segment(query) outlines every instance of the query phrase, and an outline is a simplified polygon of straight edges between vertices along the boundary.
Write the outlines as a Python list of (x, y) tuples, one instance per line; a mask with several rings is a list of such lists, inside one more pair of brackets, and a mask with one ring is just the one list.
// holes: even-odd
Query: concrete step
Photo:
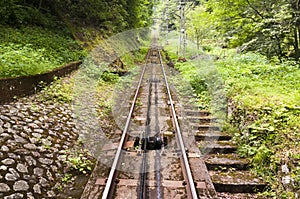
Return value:
[(223, 154), (233, 153), (235, 152), (237, 148), (235, 144), (233, 142), (229, 141), (202, 141), (199, 143), (199, 147), (200, 149), (202, 154), (218, 154), (216, 153)]
[(221, 192), (240, 193), (253, 193), (259, 191), (263, 191), (266, 187), (266, 183), (261, 179), (247, 171), (228, 171), (224, 172), (218, 171), (209, 171), (212, 180), (215, 188), (217, 192)]
[(244, 158), (240, 158), (237, 154), (210, 154), (205, 158), (205, 162), (208, 169), (211, 170), (228, 170), (232, 168), (236, 169), (237, 170), (246, 170), (250, 162), (249, 160)]
[(195, 134), (195, 139), (196, 141), (213, 140), (230, 140), (232, 137), (228, 133), (219, 131), (197, 131)]

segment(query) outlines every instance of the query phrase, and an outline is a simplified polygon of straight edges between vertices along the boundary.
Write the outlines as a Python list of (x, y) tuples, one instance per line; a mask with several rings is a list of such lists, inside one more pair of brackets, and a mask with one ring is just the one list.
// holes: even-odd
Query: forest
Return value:
[(86, 55), (86, 53), (95, 47), (99, 41), (113, 34), (130, 29), (149, 26), (151, 23), (150, 17), (152, 13), (153, 2), (146, 0), (73, 0), (68, 1), (54, 0), (35, 0), (31, 1), (21, 0), (5, 0), (0, 2), (0, 44), (1, 48), (0, 73), (0, 77), (7, 77), (27, 75), (41, 73), (52, 69), (72, 61), (82, 60)]
[(300, 42), (300, 2), (297, 0), (266, 0), (262, 1), (254, 0), (226, 0), (222, 1), (214, 0), (203, 1), (203, 2), (190, 13), (191, 20), (190, 27), (194, 27), (190, 31), (191, 36), (199, 43), (206, 38), (223, 38), (222, 46), (232, 48), (238, 47), (239, 52), (254, 51), (266, 56), (270, 59), (276, 58), (282, 61), (286, 59), (291, 59), (298, 60), (300, 56), (299, 44)]
[(115, 0), (111, 1), (105, 0), (86, 0), (88, 1), (78, 0), (65, 1), (55, 0), (36, 0), (32, 1), (20, 0), (5, 0), (0, 2), (1, 10), (0, 8), (1, 23), (15, 26), (28, 25), (35, 25), (52, 28), (57, 27), (61, 22), (71, 23), (75, 25), (81, 25), (97, 27), (112, 31), (119, 31), (130, 28), (134, 28), (147, 25), (149, 16), (151, 15), (152, 9), (152, 3), (146, 0)]

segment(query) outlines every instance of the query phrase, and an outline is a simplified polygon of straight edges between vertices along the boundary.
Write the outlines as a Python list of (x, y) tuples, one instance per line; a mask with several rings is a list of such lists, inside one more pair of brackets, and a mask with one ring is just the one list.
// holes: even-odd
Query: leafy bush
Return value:
[(101, 75), (101, 79), (107, 82), (115, 83), (118, 82), (119, 78), (118, 74), (111, 73), (111, 72), (106, 71)]
[(50, 8), (45, 7), (42, 12), (38, 3), (36, 6), (36, 2), (25, 2), (14, 0), (2, 0), (0, 3), (0, 24), (13, 26), (18, 27), (26, 25), (35, 25), (50, 28), (56, 28), (60, 26), (60, 23), (55, 16), (50, 14)]
[(192, 80), (190, 81), (191, 85), (194, 89), (196, 93), (202, 93), (208, 91), (208, 87), (205, 79), (198, 76), (194, 76)]

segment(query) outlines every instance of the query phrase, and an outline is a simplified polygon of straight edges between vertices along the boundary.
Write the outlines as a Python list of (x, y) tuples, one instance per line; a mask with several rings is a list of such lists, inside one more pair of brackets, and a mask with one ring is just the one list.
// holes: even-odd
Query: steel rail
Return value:
[(169, 98), (172, 114), (175, 125), (175, 129), (177, 133), (178, 140), (179, 142), (183, 160), (186, 173), (188, 180), (189, 189), (190, 193), (190, 197), (194, 199), (197, 199), (198, 197), (191, 170), (189, 165), (187, 156), (181, 131), (179, 125), (179, 123), (177, 119), (175, 110), (172, 98), (170, 91), (168, 82), (166, 76), (165, 70), (162, 61), (162, 57), (160, 52), (158, 49), (159, 58), (163, 73), (165, 84), (166, 84), (167, 92)]
[(142, 82), (145, 72), (146, 68), (150, 53), (150, 50), (149, 50), (146, 57), (146, 61), (141, 75), (139, 81), (131, 107), (125, 125), (117, 151), (108, 177), (105, 188), (102, 195), (102, 199), (106, 199), (112, 196), (113, 186), (113, 181), (115, 177), (117, 168), (119, 163), (122, 149), (124, 145), (126, 136), (128, 131), (131, 119), (134, 109), (138, 96), (139, 92)]

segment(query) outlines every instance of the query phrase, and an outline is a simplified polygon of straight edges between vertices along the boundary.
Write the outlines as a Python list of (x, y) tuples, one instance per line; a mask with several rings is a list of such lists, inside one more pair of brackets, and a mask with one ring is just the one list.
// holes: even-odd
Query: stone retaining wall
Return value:
[(46, 73), (29, 76), (23, 77), (10, 78), (6, 78), (0, 79), (0, 104), (11, 101), (16, 97), (20, 97), (32, 94), (36, 92), (36, 91), (40, 89), (38, 86), (41, 81), (47, 84), (48, 84), (54, 80), (54, 77), (61, 77), (66, 75), (79, 68), (79, 65), (83, 62), (79, 61), (77, 62), (73, 62), (69, 64), (63, 66), (52, 71)]

